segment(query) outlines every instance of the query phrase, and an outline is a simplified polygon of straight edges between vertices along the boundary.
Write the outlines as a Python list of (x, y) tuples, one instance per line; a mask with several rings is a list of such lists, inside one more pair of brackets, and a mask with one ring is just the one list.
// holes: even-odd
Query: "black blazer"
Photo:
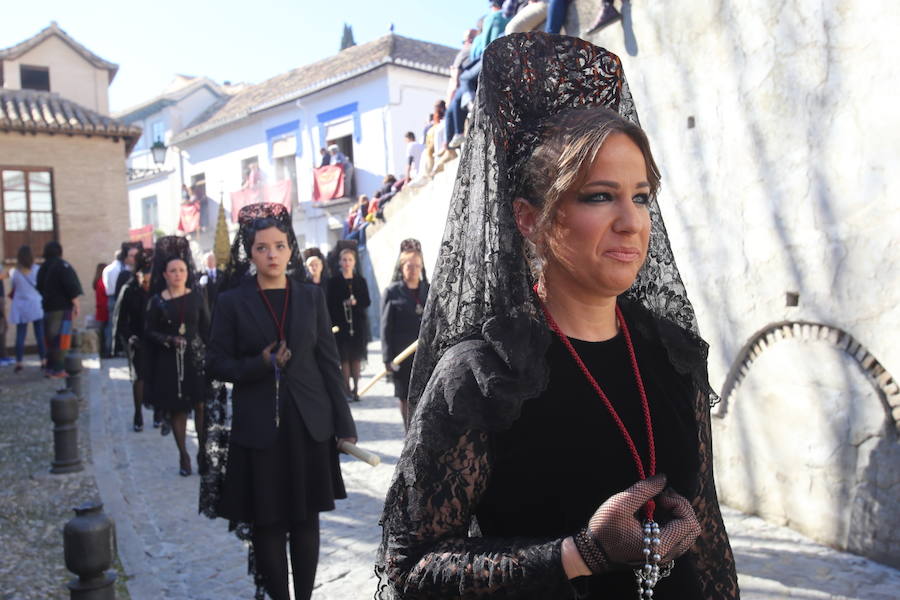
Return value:
[[(254, 278), (247, 278), (237, 288), (220, 293), (216, 301), (207, 356), (207, 371), (218, 380), (233, 382), (232, 402), (233, 410), (231, 441), (243, 446), (260, 449), (270, 447), (276, 440), (274, 397), (274, 370), (260, 357), (263, 348), (277, 339), (276, 326), (260, 298)], [(291, 287), (289, 340), (292, 357), (285, 367), (281, 385), (286, 385), (312, 438), (318, 442), (333, 437), (356, 437), (356, 429), (349, 407), (337, 349), (323, 292), (319, 287), (289, 279)]]

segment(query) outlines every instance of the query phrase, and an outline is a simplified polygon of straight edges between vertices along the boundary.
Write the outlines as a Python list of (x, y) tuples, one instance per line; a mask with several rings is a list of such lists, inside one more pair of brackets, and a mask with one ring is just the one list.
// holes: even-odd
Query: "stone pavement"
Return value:
[[(132, 433), (130, 389), (127, 367), (122, 360), (104, 361), (102, 369), (96, 359), (86, 365), (89, 370), (92, 447), (98, 486), (108, 513), (116, 519), (119, 554), (128, 579), (128, 589), (134, 600), (252, 598), (253, 587), (246, 573), (246, 551), (241, 542), (227, 531), (227, 523), (197, 514), (198, 477), (179, 478), (174, 440), (149, 427), (142, 433)], [(383, 463), (376, 468), (342, 455), (342, 468), (349, 497), (332, 512), (322, 514), (321, 554), (314, 600), (368, 599), (374, 592), (373, 556), (380, 538), (379, 519), (384, 495), (402, 446), (402, 423), (390, 383), (379, 382), (361, 403), (352, 405), (362, 447), (379, 454)], [(744, 600), (767, 600), (780, 598), (894, 600), (900, 597), (900, 571), (812, 543), (801, 535), (726, 508), (725, 517), (737, 559)], [(363, 385), (381, 364), (377, 346), (373, 343)], [(189, 426), (189, 444), (196, 450), (196, 438)], [(145, 410), (145, 421), (149, 426), (150, 414)]]

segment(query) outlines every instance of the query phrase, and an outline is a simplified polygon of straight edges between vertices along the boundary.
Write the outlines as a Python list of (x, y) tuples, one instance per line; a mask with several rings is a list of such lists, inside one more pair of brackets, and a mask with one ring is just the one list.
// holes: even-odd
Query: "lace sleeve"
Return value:
[(702, 531), (692, 549), (705, 598), (716, 600), (721, 599), (736, 599), (740, 598), (734, 557), (721, 514), (717, 497), (713, 472), (712, 438), (708, 395), (702, 389), (695, 394), (695, 411), (697, 419), (700, 465), (699, 474), (700, 487), (699, 492), (693, 503)]
[(493, 538), (469, 537), (468, 530), (474, 509), (485, 490), (490, 477), (489, 434), (470, 429), (460, 437), (456, 445), (435, 458), (435, 467), (417, 475), (411, 484), (402, 475), (394, 481), (383, 520), (384, 538), (379, 565), (375, 568), (381, 580), (376, 599), (510, 598), (567, 598), (573, 595), (561, 564), (560, 549), (561, 539)]

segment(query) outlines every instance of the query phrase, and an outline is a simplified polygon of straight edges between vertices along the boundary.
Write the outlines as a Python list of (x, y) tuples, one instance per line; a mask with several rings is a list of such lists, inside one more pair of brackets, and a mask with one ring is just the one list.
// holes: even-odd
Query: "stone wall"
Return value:
[[(95, 312), (95, 299), (91, 285), (97, 263), (109, 263), (122, 242), (128, 239), (128, 203), (125, 179), (125, 154), (122, 140), (98, 137), (8, 133), (0, 133), (0, 165), (9, 166), (50, 167), (53, 171), (53, 187), (59, 240), (63, 247), (64, 256), (75, 268), (85, 292), (81, 299), (82, 316), (75, 325), (83, 324), (85, 316)], [(7, 339), (11, 350), (15, 333), (11, 331)], [(0, 243), (2, 243), (2, 228), (0, 228)], [(34, 249), (38, 255), (41, 249)]]
[[(586, 38), (619, 54), (663, 176), (662, 209), (683, 277), (697, 312), (701, 331), (710, 344), (710, 376), (714, 388), (730, 387), (743, 369), (742, 381), (714, 420), (719, 491), (725, 502), (790, 525), (817, 539), (897, 565), (900, 518), (896, 408), (900, 400), (891, 375), (900, 372), (900, 347), (894, 341), (900, 326), (900, 285), (896, 275), (900, 257), (900, 182), (892, 173), (900, 160), (900, 117), (885, 90), (900, 74), (900, 47), (893, 40), (900, 26), (900, 8), (889, 0), (808, 2), (689, 0), (682, 2), (620, 2), (624, 21)], [(848, 334), (883, 370), (873, 379), (848, 350), (820, 340), (786, 340), (756, 351), (753, 362), (746, 360), (759, 332), (785, 321), (820, 323)], [(601, 0), (577, 0), (570, 5), (566, 29), (577, 34), (592, 22)]]

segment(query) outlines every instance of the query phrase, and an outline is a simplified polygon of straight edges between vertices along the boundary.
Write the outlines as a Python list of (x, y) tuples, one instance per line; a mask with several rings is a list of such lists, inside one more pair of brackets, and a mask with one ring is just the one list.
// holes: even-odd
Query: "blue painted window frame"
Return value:
[(361, 144), (361, 133), (362, 133), (358, 103), (354, 102), (330, 110), (322, 113), (317, 114), (320, 143), (321, 148), (326, 146), (326, 131), (328, 123), (348, 116), (352, 116), (354, 131), (354, 141)]
[(274, 142), (281, 138), (291, 134), (295, 135), (296, 145), (296, 149), (295, 156), (302, 157), (302, 142), (300, 126), (300, 120), (295, 120), (270, 128), (265, 131), (267, 141), (268, 157), (270, 165), (273, 160), (273, 150)]

